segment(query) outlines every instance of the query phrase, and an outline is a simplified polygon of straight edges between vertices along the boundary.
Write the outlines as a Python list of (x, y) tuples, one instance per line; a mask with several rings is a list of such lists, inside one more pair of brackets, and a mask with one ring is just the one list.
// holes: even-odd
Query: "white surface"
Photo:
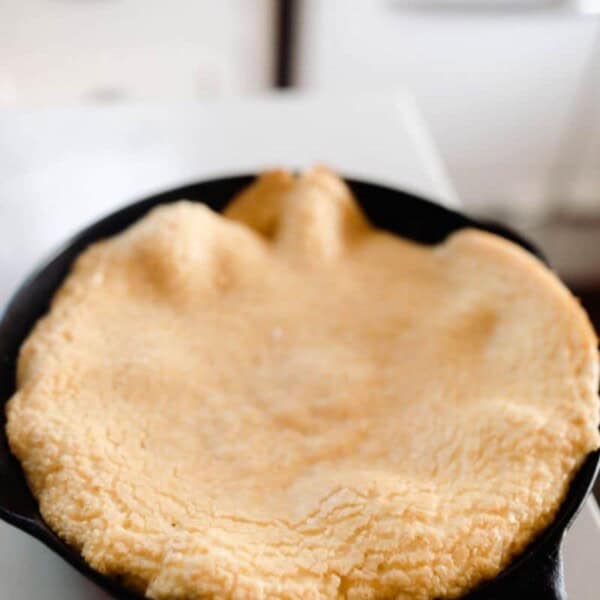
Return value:
[[(401, 1), (385, 0), (366, 2), (362, 0), (304, 0), (298, 71), (299, 82), (305, 89), (327, 91), (389, 88), (398, 85), (413, 93), (431, 129), (460, 196), (470, 205), (484, 206), (489, 203), (538, 203), (544, 200), (550, 172), (556, 161), (565, 165), (571, 158), (560, 145), (563, 133), (577, 108), (574, 103), (600, 22), (597, 18), (549, 11), (478, 13), (405, 9)], [(600, 189), (600, 172), (597, 160), (586, 168), (588, 184)]]
[[(421, 118), (409, 98), (397, 95), (364, 95), (348, 97), (315, 97), (266, 99), (245, 103), (179, 106), (168, 109), (142, 107), (128, 108), (0, 112), (0, 302), (39, 258), (58, 242), (99, 215), (148, 193), (199, 178), (275, 165), (303, 166), (320, 160), (346, 172), (414, 190), (449, 204), (457, 202)], [(107, 597), (38, 542), (0, 522), (0, 599), (23, 600), (99, 600)], [(600, 532), (586, 507), (566, 543), (567, 584), (571, 592), (571, 600), (596, 600), (594, 585), (600, 552)]]
[(600, 594), (600, 513), (595, 500), (591, 497), (584, 506), (574, 525), (567, 534), (564, 546), (564, 557), (566, 585), (570, 600), (597, 600)]
[(15, 110), (0, 111), (0, 299), (47, 251), (85, 224), (116, 207), (150, 193), (198, 179), (229, 173), (240, 173), (271, 166), (307, 166), (319, 160), (348, 174), (370, 177), (450, 202), (454, 195), (409, 98), (392, 94), (382, 96), (284, 97), (217, 103), (174, 105), (169, 108), (146, 107)]
[(0, 106), (23, 106), (57, 104), (72, 104), (102, 99), (192, 100), (235, 92), (252, 92), (267, 88), (271, 79), (273, 6), (271, 0), (145, 0), (26, 0), (1, 0), (0, 8)]

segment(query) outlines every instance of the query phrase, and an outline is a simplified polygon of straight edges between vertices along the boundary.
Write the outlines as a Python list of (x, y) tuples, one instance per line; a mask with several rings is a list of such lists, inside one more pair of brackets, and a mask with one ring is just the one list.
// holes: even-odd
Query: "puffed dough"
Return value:
[(435, 247), (420, 245), (371, 227), (342, 181), (322, 168), (296, 177), (284, 171), (264, 174), (219, 216), (201, 204), (182, 202), (158, 207), (123, 233), (86, 249), (23, 347), (18, 364), (18, 390), (7, 406), (9, 438), (48, 524), (98, 571), (117, 576), (154, 599), (423, 599), (456, 597), (497, 573), (554, 517), (572, 477), (588, 453), (598, 447), (598, 365), (595, 334), (579, 304), (547, 268), (513, 243), (482, 231), (462, 230)]

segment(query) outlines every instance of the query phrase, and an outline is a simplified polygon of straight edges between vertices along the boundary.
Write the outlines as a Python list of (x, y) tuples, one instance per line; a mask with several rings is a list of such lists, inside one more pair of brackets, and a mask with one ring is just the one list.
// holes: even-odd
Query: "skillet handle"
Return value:
[(548, 600), (568, 600), (564, 582), (562, 550), (562, 535), (557, 539), (552, 540), (546, 545), (530, 555), (512, 571), (497, 579), (491, 581), (486, 585), (467, 596), (465, 600), (527, 600), (531, 599)]
[(541, 557), (535, 556), (530, 564), (519, 570), (508, 591), (513, 599), (520, 598), (537, 598), (551, 600), (569, 600), (565, 588), (562, 549), (558, 543), (551, 551)]

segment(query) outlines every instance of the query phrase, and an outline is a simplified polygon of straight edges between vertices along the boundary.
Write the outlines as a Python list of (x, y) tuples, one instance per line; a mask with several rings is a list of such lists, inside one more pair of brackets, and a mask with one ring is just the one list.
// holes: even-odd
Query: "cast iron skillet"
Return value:
[[(67, 273), (74, 259), (92, 242), (119, 232), (141, 217), (154, 206), (183, 198), (206, 203), (215, 210), (222, 210), (235, 193), (252, 181), (253, 175), (222, 178), (190, 185), (156, 195), (125, 207), (102, 219), (76, 235), (29, 277), (10, 301), (0, 321), (0, 404), (4, 404), (15, 391), (15, 370), (19, 347), (38, 318), (47, 311), (50, 299)], [(566, 599), (562, 571), (561, 545), (564, 533), (587, 497), (598, 469), (599, 453), (595, 452), (588, 456), (570, 486), (568, 494), (553, 523), (507, 568), (495, 578), (467, 595), (468, 600)], [(481, 223), (405, 192), (361, 181), (347, 180), (365, 212), (374, 225), (428, 245), (440, 242), (455, 230), (472, 226), (491, 231), (512, 240), (534, 254), (543, 259), (534, 247), (514, 233), (496, 224)], [(4, 410), (0, 413), (0, 518), (34, 536), (66, 560), (87, 577), (120, 599), (136, 599), (140, 597), (125, 589), (118, 580), (101, 575), (88, 567), (78, 552), (59, 539), (42, 520), (37, 505), (28, 488), (19, 464), (10, 453), (7, 445)]]

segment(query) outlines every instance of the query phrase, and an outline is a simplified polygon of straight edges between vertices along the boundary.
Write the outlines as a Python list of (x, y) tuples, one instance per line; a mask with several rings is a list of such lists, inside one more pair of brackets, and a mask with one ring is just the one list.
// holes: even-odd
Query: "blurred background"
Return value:
[(564, 277), (591, 296), (597, 279), (600, 283), (600, 256), (594, 255), (600, 219), (600, 0), (226, 0), (219, 2), (197, 0), (0, 0), (0, 108), (189, 102), (266, 94), (274, 88), (353, 93), (400, 88), (413, 95), (430, 129), (459, 196), (468, 211), (514, 223), (540, 242)]

